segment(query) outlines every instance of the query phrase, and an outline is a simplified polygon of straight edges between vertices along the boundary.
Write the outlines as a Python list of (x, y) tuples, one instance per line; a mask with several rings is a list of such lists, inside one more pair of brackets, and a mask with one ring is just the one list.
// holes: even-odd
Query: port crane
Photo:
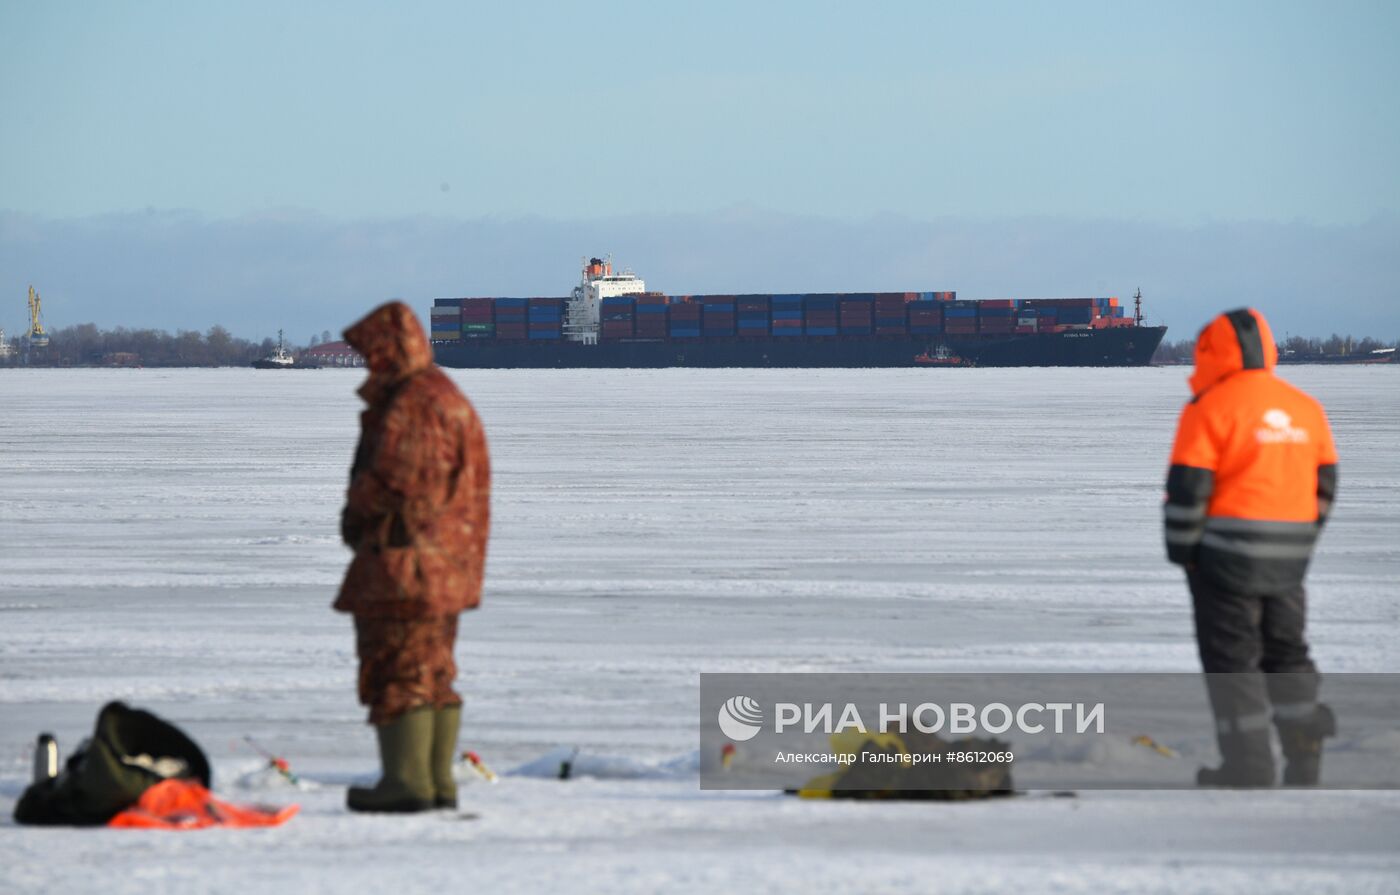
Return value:
[(26, 337), (29, 347), (36, 348), (47, 347), (50, 340), (42, 325), (41, 314), (41, 300), (39, 294), (31, 284), (28, 293), (28, 307), (30, 319), (30, 326)]

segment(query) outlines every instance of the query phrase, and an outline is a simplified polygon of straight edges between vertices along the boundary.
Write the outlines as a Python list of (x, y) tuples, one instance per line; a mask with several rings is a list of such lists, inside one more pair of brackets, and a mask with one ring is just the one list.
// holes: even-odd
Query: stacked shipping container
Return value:
[(880, 293), (875, 295), (873, 305), (873, 333), (877, 336), (889, 336), (902, 337), (908, 334), (908, 306), (917, 297), (917, 293)]
[(971, 335), (977, 332), (977, 301), (955, 301), (946, 302), (942, 308), (943, 320), (943, 332), (952, 335)]
[(599, 336), (600, 340), (609, 340), (633, 337), (635, 329), (635, 299), (631, 296), (603, 298), (600, 303), (600, 327)]
[(717, 296), (700, 296), (696, 299), (702, 306), (702, 335), (706, 338), (725, 338), (735, 336), (736, 310), (735, 296), (715, 295)]
[(1012, 300), (983, 300), (976, 303), (978, 314), (978, 331), (985, 334), (996, 335), (1009, 335), (1016, 324), (1019, 302)]
[(736, 297), (737, 319), (737, 333), (740, 337), (757, 338), (768, 338), (770, 331), (770, 298), (766, 295), (742, 295)]
[(1022, 302), (1022, 317), (1026, 319), (1035, 318), (1036, 331), (1056, 331), (1057, 327), (1069, 326), (1074, 327), (1090, 326), (1095, 327), (1132, 325), (1132, 319), (1125, 317), (1125, 309), (1120, 306), (1117, 298), (1071, 298), (1067, 299), (1030, 299)]
[[(1062, 331), (1068, 328), (1101, 328), (1134, 325), (1116, 298), (957, 300), (954, 292), (667, 296), (655, 292), (602, 299), (600, 306), (600, 340), (621, 340), (785, 338), (895, 338), (932, 335), (1005, 337)], [(431, 311), (431, 336), (434, 341), (489, 340), (493, 341), (561, 340), (565, 298), (456, 298), (436, 300)]]
[(803, 333), (803, 304), (804, 296), (784, 294), (771, 296), (772, 333), (773, 337), (800, 337)]
[(533, 340), (557, 340), (562, 338), (562, 322), (564, 299), (556, 298), (530, 298), (528, 302), (528, 339)]
[(661, 340), (667, 338), (667, 308), (668, 300), (666, 296), (658, 293), (645, 293), (634, 296), (634, 331), (637, 338)]
[(907, 307), (908, 315), (908, 332), (912, 335), (932, 335), (941, 333), (943, 329), (943, 306), (947, 303), (931, 300), (919, 299), (908, 303)]
[(835, 294), (808, 294), (804, 303), (804, 333), (810, 337), (835, 337), (839, 332), (838, 302), (840, 297)]
[(841, 336), (870, 336), (873, 332), (873, 309), (875, 297), (873, 294), (855, 294), (840, 297), (838, 304), (839, 310), (840, 332)]
[(526, 340), (528, 331), (527, 324), (528, 299), (520, 298), (501, 298), (494, 301), (496, 330), (496, 339), (505, 341)]
[(461, 310), (462, 338), (467, 339), (490, 339), (495, 337), (495, 326), (492, 300), (480, 298), (462, 299)]
[(433, 341), (458, 341), (461, 337), (461, 314), (460, 299), (439, 299), (431, 309), (430, 324), (430, 336)]
[(685, 296), (678, 302), (674, 301), (668, 306), (669, 316), (669, 333), (671, 338), (676, 339), (699, 338), (701, 334), (701, 327), (702, 305), (697, 301), (692, 301), (690, 296)]

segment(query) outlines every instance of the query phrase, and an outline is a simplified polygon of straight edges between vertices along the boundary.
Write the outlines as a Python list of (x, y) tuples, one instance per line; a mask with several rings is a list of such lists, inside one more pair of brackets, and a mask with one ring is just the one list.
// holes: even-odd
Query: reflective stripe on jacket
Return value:
[(1313, 398), (1272, 374), (1278, 355), (1267, 321), (1254, 309), (1241, 309), (1218, 316), (1201, 332), (1196, 345), (1196, 370), (1190, 381), (1195, 398), (1182, 411), (1170, 462), (1164, 507), (1165, 537), (1169, 561), (1198, 569), (1224, 588), (1241, 593), (1268, 593), (1299, 586), (1335, 495), (1337, 456), (1323, 407)]

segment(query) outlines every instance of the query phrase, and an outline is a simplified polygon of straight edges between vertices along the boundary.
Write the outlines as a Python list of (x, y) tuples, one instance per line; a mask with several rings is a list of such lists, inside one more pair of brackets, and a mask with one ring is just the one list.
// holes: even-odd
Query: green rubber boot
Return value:
[(457, 807), (457, 787), (453, 774), (461, 715), (461, 705), (436, 710), (434, 714), (431, 764), (433, 784), (435, 792), (434, 806), (438, 808), (453, 809)]
[(346, 797), (349, 810), (363, 812), (409, 813), (430, 810), (434, 805), (434, 790), (430, 761), (434, 729), (434, 713), (430, 706), (411, 710), (392, 722), (376, 726), (383, 775), (375, 787), (351, 787)]

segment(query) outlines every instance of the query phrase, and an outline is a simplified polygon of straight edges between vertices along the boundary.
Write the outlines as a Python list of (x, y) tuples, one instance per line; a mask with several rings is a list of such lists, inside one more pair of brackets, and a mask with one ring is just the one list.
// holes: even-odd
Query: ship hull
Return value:
[(1337, 365), (1372, 365), (1394, 363), (1395, 353), (1387, 353), (1380, 355), (1347, 355), (1343, 356), (1319, 355), (1296, 357), (1282, 357), (1277, 361), (1281, 365), (1295, 365), (1314, 364)]
[(1042, 366), (1090, 366), (1111, 367), (1147, 365), (1166, 332), (1166, 327), (1116, 327), (1041, 334), (994, 337), (949, 335), (880, 339), (815, 338), (640, 341), (617, 341), (588, 345), (570, 342), (494, 342), (489, 340), (433, 343), (437, 363), (452, 368), (607, 368), (727, 367), (830, 368), (946, 366), (957, 364), (929, 360), (943, 349), (966, 365), (993, 367)]
[(309, 370), (320, 369), (320, 365), (312, 363), (301, 363), (285, 364), (267, 360), (258, 360), (251, 363), (252, 369), (267, 370)]

